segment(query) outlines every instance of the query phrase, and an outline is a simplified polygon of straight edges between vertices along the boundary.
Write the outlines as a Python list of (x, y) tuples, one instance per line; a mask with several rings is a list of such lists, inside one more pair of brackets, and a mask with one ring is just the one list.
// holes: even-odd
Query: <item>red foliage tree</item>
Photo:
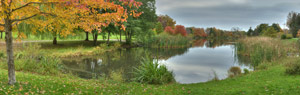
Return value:
[(183, 36), (187, 36), (187, 32), (184, 26), (182, 25), (176, 25), (175, 30), (175, 34), (178, 35), (176, 34), (181, 34)]
[(166, 26), (168, 27), (165, 27), (165, 32), (167, 32), (169, 34), (174, 35), (175, 34), (175, 30), (170, 26)]
[(194, 34), (194, 36), (199, 37), (207, 37), (207, 34), (206, 34), (204, 29), (202, 28), (193, 28)]

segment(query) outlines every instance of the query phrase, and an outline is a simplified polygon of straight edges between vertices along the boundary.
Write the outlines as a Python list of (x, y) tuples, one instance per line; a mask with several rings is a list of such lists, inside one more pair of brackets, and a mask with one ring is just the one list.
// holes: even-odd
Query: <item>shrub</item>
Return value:
[(292, 75), (300, 75), (300, 61), (299, 61), (295, 63), (292, 63), (288, 64), (287, 68), (286, 69), (286, 73)]
[(243, 69), (244, 73), (245, 74), (249, 74), (251, 72), (246, 68)]
[(232, 77), (240, 75), (242, 72), (241, 73), (241, 68), (239, 67), (231, 67), (228, 71), (229, 77)]
[[(61, 61), (59, 58), (47, 56), (46, 53), (42, 53), (44, 52), (40, 50), (40, 45), (36, 44), (26, 44), (28, 45), (23, 45), (23, 50), (16, 53), (15, 58), (16, 56), (15, 64), (16, 68), (15, 66), (16, 71), (22, 71), (29, 72), (46, 75), (55, 75), (60, 74), (61, 64), (60, 66)], [(4, 69), (7, 69), (7, 64), (0, 64), (1, 65), (0, 67)]]
[(292, 39), (293, 37), (293, 35), (291, 34), (287, 34), (287, 38), (285, 39)]
[(250, 60), (252, 64), (252, 66), (256, 67), (260, 64), (264, 62), (270, 62), (279, 58), (286, 56), (289, 49), (286, 47), (284, 45), (280, 40), (267, 37), (252, 37), (248, 38), (242, 39), (237, 42), (240, 42), (236, 45), (238, 54), (243, 55), (250, 56)]
[(286, 34), (282, 34), (284, 35), (281, 35), (281, 39), (287, 39), (287, 38)]
[(157, 60), (155, 61), (154, 61), (149, 57), (145, 58), (144, 58), (141, 65), (137, 69), (136, 67), (134, 73), (133, 71), (134, 78), (133, 80), (137, 82), (143, 83), (154, 84), (164, 84), (169, 83), (174, 81), (173, 73), (167, 70), (167, 67), (164, 65), (159, 64)]
[(161, 34), (154, 36), (150, 38), (146, 41), (143, 43), (149, 47), (156, 48), (184, 48), (189, 46), (190, 44), (190, 37), (185, 37), (178, 35), (177, 36), (173, 35), (169, 35), (165, 33), (161, 33)]
[(115, 81), (122, 82), (124, 81), (123, 76), (123, 70), (119, 70), (117, 71), (111, 71), (110, 74), (110, 78)]

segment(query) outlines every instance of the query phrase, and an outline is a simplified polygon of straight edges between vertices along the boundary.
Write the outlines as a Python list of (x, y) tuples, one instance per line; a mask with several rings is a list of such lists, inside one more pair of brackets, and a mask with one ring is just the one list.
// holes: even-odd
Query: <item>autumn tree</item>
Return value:
[(193, 28), (194, 33), (193, 33), (195, 37), (202, 38), (208, 37), (207, 36), (207, 34), (206, 34), (204, 29), (202, 28)]
[(165, 27), (165, 30), (164, 31), (169, 34), (174, 35), (175, 34), (175, 30), (170, 26)]
[(98, 38), (98, 34), (102, 32), (103, 28), (107, 27), (108, 25), (112, 24), (116, 26), (119, 26), (123, 29), (121, 30), (125, 30), (125, 26), (119, 22), (126, 22), (128, 17), (127, 14), (126, 10), (121, 6), (113, 3), (113, 2), (102, 0), (79, 0), (79, 2), (76, 2), (81, 9), (81, 10), (77, 16), (78, 20), (77, 22), (79, 23), (78, 25), (86, 31), (91, 32), (92, 32), (94, 40), (94, 45), (98, 44), (97, 43)]
[(178, 35), (179, 34), (183, 36), (187, 36), (187, 32), (184, 26), (182, 25), (176, 25), (175, 30), (175, 34)]
[[(37, 0), (1, 0), (0, 3), (1, 7), (0, 8), (1, 13), (0, 14), (1, 22), (0, 26), (4, 27), (4, 31), (6, 35), (5, 39), (7, 55), (8, 73), (9, 84), (13, 85), (14, 84), (16, 83), (15, 70), (14, 60), (13, 51), (13, 42), (12, 31), (15, 27), (14, 26), (20, 22), (24, 22), (34, 24), (38, 26), (39, 25), (43, 25), (43, 23), (39, 21), (32, 21), (35, 19), (31, 19), (42, 16), (47, 17), (58, 17), (63, 19), (67, 18), (71, 19), (70, 17), (65, 14), (71, 14), (76, 11), (70, 11), (69, 9), (70, 3), (68, 3), (68, 0), (50, 0), (52, 1), (44, 0), (43, 1)], [(67, 24), (70, 25), (72, 24)]]
[(172, 26), (171, 27), (175, 28), (176, 21), (171, 18), (170, 16), (166, 15), (159, 15), (157, 19), (157, 21), (161, 23), (164, 29), (165, 28), (168, 26)]

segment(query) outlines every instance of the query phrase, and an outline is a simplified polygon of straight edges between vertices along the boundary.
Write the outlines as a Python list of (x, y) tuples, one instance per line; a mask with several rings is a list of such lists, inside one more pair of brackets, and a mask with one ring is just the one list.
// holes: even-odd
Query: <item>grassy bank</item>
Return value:
[(187, 94), (196, 95), (212, 95), (216, 94), (221, 95), (236, 95), (244, 94), (248, 95), (259, 94), (276, 94), (274, 95), (282, 94), (286, 95), (291, 94), (295, 94), (300, 93), (300, 76), (293, 76), (285, 74), (285, 64), (290, 63), (298, 61), (292, 57), (287, 59), (281, 59), (276, 62), (271, 63), (276, 65), (271, 66), (268, 68), (263, 70), (259, 70), (243, 76), (231, 78), (219, 81), (212, 81), (207, 83), (189, 84), (175, 84), (155, 85), (151, 85), (136, 83), (124, 83), (106, 80), (85, 80), (77, 78), (67, 77), (44, 76), (21, 72), (17, 72), (17, 78), (19, 82), (15, 86), (11, 86), (7, 85), (7, 71), (0, 68), (0, 94), (43, 94), (73, 94), (103, 94), (105, 95), (110, 94), (132, 94), (139, 95), (144, 94), (148, 95), (152, 94), (159, 95), (189, 95)]
[[(265, 94), (269, 95), (271, 94), (294, 95), (300, 93), (300, 75), (290, 75), (286, 73), (286, 69), (290, 66), (291, 63), (300, 63), (300, 58), (293, 56), (271, 56), (271, 60), (263, 60), (263, 62), (256, 65), (261, 68), (248, 74), (222, 80), (218, 81), (211, 81), (206, 83), (188, 84), (179, 84), (175, 83), (159, 85), (153, 85), (137, 83), (134, 82), (128, 83), (104, 79), (98, 79), (86, 80), (63, 74), (59, 75), (55, 73), (53, 74), (33, 72), (22, 69), (18, 70), (17, 77), (18, 82), (16, 85), (12, 86), (7, 85), (7, 70), (1, 66), (0, 71), (0, 95), (5, 94), (11, 95), (12, 94), (86, 94), (100, 94), (109, 95), (113, 94), (146, 95), (189, 95), (187, 94), (196, 95), (237, 95), (244, 94), (248, 95)], [(87, 53), (88, 51), (92, 51), (95, 47), (89, 46), (88, 42), (79, 44), (74, 42), (73, 44), (62, 44), (55, 46), (45, 43), (41, 44), (40, 51), (47, 51), (51, 55), (53, 54), (58, 55), (70, 52), (71, 53), (75, 51)], [(297, 52), (297, 40), (293, 39), (289, 40), (276, 40), (278, 44), (284, 46), (279, 49), (288, 52)], [(259, 54), (264, 53), (265, 51), (269, 52), (278, 51), (278, 47), (274, 49), (271, 47), (267, 47), (268, 50), (263, 49)], [(19, 67), (25, 58), (20, 57), (20, 59), (16, 59), (16, 63)], [(245, 46), (243, 50), (250, 50), (250, 48), (254, 51), (262, 48), (254, 48)], [(5, 64), (5, 58), (0, 58), (0, 64)], [(245, 51), (240, 54), (249, 54), (251, 58), (251, 52)], [(260, 43), (261, 46), (270, 44)], [(249, 38), (258, 40), (260, 38)], [(274, 39), (267, 39), (269, 40), (274, 41)], [(248, 42), (249, 46), (252, 42)], [(47, 71), (47, 68), (42, 70)], [(28, 47), (29, 49), (34, 47)], [(40, 68), (44, 68), (42, 65)]]

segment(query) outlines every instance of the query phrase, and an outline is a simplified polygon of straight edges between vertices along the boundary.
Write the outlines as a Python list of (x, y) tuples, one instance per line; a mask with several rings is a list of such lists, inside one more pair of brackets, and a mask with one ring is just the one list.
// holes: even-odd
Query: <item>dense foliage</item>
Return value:
[(156, 84), (164, 84), (168, 83), (173, 82), (175, 81), (173, 75), (173, 73), (169, 71), (168, 70), (166, 66), (162, 64), (159, 64), (158, 61), (155, 61), (149, 57), (145, 58), (144, 59), (140, 67), (136, 68), (135, 69), (134, 73), (133, 73), (135, 77), (134, 80), (141, 83)]

